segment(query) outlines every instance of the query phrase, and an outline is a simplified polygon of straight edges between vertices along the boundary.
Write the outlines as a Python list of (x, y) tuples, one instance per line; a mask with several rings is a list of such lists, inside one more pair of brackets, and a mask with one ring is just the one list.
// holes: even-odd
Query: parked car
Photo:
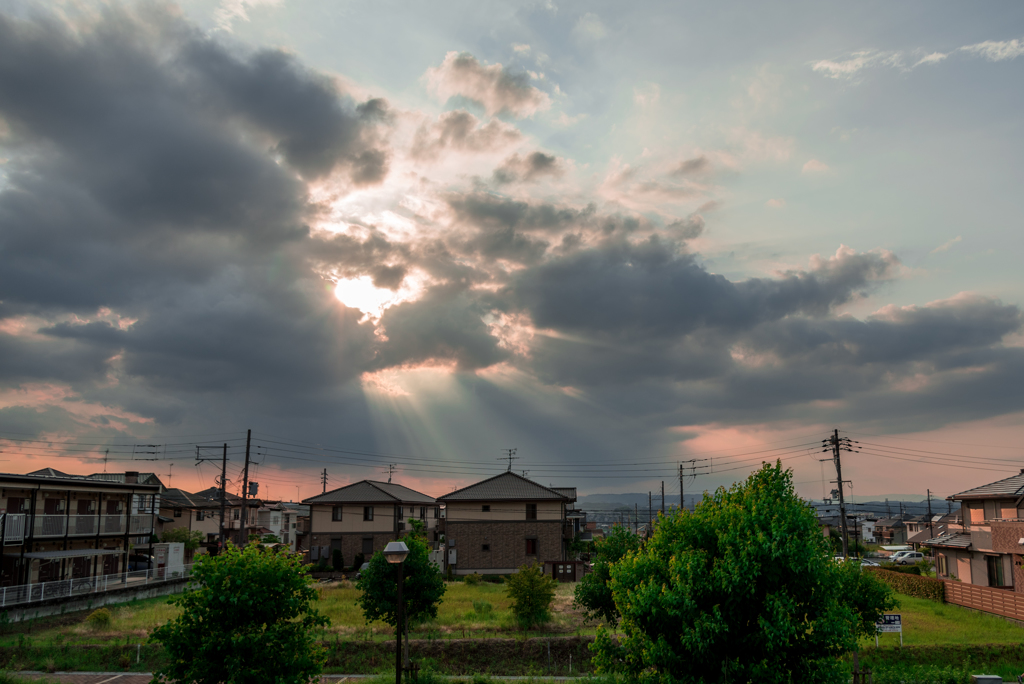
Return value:
[(902, 554), (894, 562), (901, 565), (914, 564), (924, 559), (924, 554), (920, 552), (899, 552)]
[(366, 571), (369, 566), (369, 562), (364, 562), (359, 568), (359, 569), (356, 573), (355, 578), (358, 579), (361, 577), (362, 573)]
[(860, 567), (880, 567), (879, 563), (869, 560), (864, 559), (860, 563)]
[(147, 554), (131, 554), (128, 559), (128, 571), (148, 570), (154, 567), (152, 557)]
[(895, 563), (899, 563), (900, 558), (907, 554), (911, 553), (911, 551), (903, 550), (905, 551), (899, 551), (893, 554), (888, 558), (889, 562)]

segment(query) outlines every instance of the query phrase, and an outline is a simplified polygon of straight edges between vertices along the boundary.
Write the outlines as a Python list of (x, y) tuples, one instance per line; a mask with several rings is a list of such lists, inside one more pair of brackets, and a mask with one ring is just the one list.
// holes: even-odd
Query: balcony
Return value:
[(37, 515), (34, 522), (33, 533), (35, 537), (62, 537), (66, 534), (70, 537), (82, 537), (100, 535), (114, 535), (123, 534), (125, 530), (125, 516), (121, 515), (57, 515)]
[(25, 529), (26, 515), (22, 514), (7, 514), (3, 516), (4, 520), (4, 543), (20, 543), (24, 540), (25, 534)]
[(153, 532), (153, 515), (131, 515), (129, 535), (150, 534)]

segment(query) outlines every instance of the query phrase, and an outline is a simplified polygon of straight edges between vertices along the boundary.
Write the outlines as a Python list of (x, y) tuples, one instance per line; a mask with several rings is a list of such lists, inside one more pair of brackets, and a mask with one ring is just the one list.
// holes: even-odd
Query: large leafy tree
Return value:
[[(413, 623), (436, 617), (438, 608), (446, 589), (440, 569), (429, 560), (430, 549), (427, 543), (415, 533), (415, 527), (413, 533), (402, 538), (411, 551), (402, 565), (403, 578), (403, 600), (408, 621)], [(367, 621), (380, 620), (392, 626), (396, 626), (397, 588), (397, 572), (394, 565), (388, 563), (382, 552), (376, 552), (370, 560), (368, 568), (362, 573), (355, 586), (362, 592), (357, 600)]]
[[(611, 567), (611, 587), (615, 605), (621, 615), (622, 640), (616, 642), (602, 629), (594, 646), (596, 666), (601, 670), (626, 672), (632, 681), (666, 684), (676, 682), (842, 682), (845, 678), (838, 656), (851, 650), (881, 612), (893, 604), (890, 594), (856, 572), (856, 566), (834, 563), (812, 512), (795, 494), (790, 473), (778, 465), (765, 465), (744, 482), (706, 497), (692, 514), (684, 512), (661, 520), (651, 540), (640, 551), (627, 555)], [(860, 597), (849, 597), (848, 590), (861, 590)]]
[(203, 540), (204, 536), (202, 532), (198, 531), (192, 531), (185, 527), (178, 527), (164, 531), (161, 536), (161, 541), (167, 543), (183, 543), (185, 551), (190, 554), (199, 548)]
[(610, 582), (612, 565), (619, 561), (629, 553), (639, 550), (643, 544), (641, 538), (623, 526), (615, 526), (605, 538), (595, 541), (591, 556), (593, 564), (592, 572), (585, 575), (577, 584), (575, 591), (575, 604), (584, 609), (588, 618), (602, 618), (615, 625), (620, 617), (614, 602)]
[(154, 674), (154, 679), (201, 684), (305, 684), (320, 674), (326, 654), (314, 641), (315, 630), (330, 623), (311, 606), (317, 595), (298, 555), (282, 552), (268, 552), (255, 544), (240, 549), (229, 543), (219, 555), (200, 557), (192, 572), (192, 587), (169, 602), (181, 608), (181, 614), (152, 631), (149, 640), (163, 644), (169, 663)]

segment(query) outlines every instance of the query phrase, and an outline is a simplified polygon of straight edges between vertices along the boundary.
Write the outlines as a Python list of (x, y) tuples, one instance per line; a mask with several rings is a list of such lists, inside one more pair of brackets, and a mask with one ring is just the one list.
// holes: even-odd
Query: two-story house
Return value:
[(125, 570), (132, 539), (151, 540), (155, 525), (155, 501), (161, 489), (159, 482), (141, 483), (137, 472), (125, 473), (119, 480), (67, 474), (48, 468), (31, 474), (0, 474), (0, 584), (6, 586), (114, 574)]
[(947, 519), (944, 532), (922, 544), (931, 548), (935, 557), (937, 575), (941, 578), (956, 578), (963, 582), (977, 585), (1024, 591), (1024, 569), (1021, 564), (1024, 551), (1024, 468), (1020, 474), (953, 495), (948, 499), (961, 502), (960, 521)]
[(576, 520), (567, 518), (568, 506), (576, 501), (576, 488), (549, 488), (509, 471), (437, 498), (444, 506), (443, 532), (447, 549), (447, 564), (454, 574), (512, 574), (522, 565), (566, 559), (566, 545), (577, 531)]
[(340, 549), (345, 563), (352, 564), (356, 554), (362, 553), (367, 560), (377, 551), (383, 550), (387, 543), (396, 539), (406, 532), (406, 520), (412, 517), (423, 522), (430, 542), (437, 539), (438, 508), (434, 498), (398, 484), (368, 480), (364, 480), (303, 500), (310, 508), (310, 561), (317, 561), (322, 558), (332, 559), (334, 549)]

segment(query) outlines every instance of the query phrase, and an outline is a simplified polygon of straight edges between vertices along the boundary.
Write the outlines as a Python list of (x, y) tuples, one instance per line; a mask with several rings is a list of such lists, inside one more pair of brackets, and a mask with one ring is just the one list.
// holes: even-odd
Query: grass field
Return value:
[[(41, 619), (33, 622), (8, 625), (0, 639), (0, 646), (9, 646), (26, 632), (34, 643), (95, 644), (144, 642), (152, 629), (175, 616), (179, 610), (163, 597), (110, 606), (112, 621), (108, 629), (94, 630), (85, 621), (86, 613)], [(410, 628), (412, 638), (487, 638), (523, 635), (514, 623), (504, 585), (487, 583), (472, 585), (461, 582), (449, 583), (436, 619)], [(324, 630), (323, 639), (389, 640), (394, 633), (393, 628), (382, 622), (367, 623), (356, 603), (359, 593), (350, 582), (320, 586), (317, 608), (331, 620), (331, 626)], [(572, 606), (574, 584), (559, 584), (552, 609), (552, 621), (542, 629), (524, 635), (594, 634), (598, 623), (584, 621), (581, 613)]]

